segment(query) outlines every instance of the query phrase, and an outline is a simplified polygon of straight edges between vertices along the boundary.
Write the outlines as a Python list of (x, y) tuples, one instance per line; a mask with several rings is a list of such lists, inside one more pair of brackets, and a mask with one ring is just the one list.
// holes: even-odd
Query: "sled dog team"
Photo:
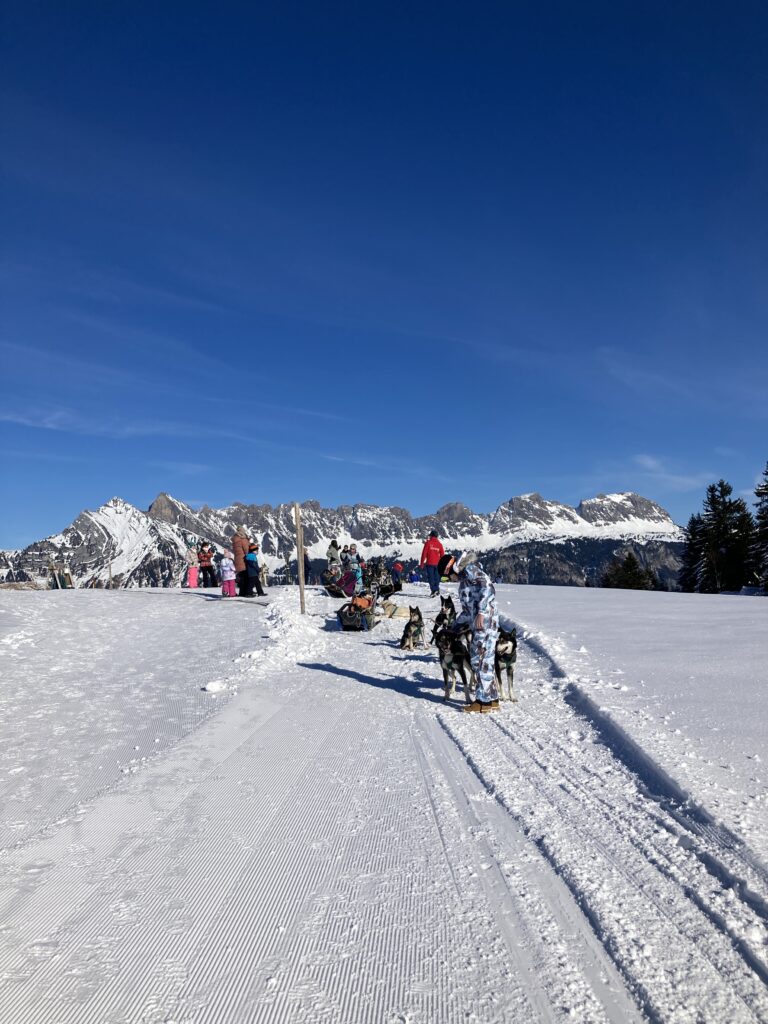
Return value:
[[(516, 629), (504, 630), (500, 624), (494, 586), (473, 552), (466, 552), (458, 558), (449, 554), (441, 554), (428, 574), (431, 597), (439, 596), (439, 584), (442, 577), (459, 584), (458, 595), (462, 610), (458, 614), (452, 598), (441, 598), (441, 608), (435, 620), (431, 641), (436, 644), (444, 680), (446, 702), (454, 695), (457, 675), (461, 680), (467, 704), (462, 709), (467, 712), (489, 712), (499, 708), (500, 699), (516, 700), (513, 688), (517, 646)], [(426, 647), (424, 623), (420, 608), (409, 608), (409, 615), (400, 644), (402, 649), (413, 650), (417, 642)], [(434, 530), (425, 545), (422, 557), (428, 569), (441, 545)]]
[[(441, 599), (441, 609), (436, 617), (430, 641), (437, 646), (439, 660), (444, 680), (444, 702), (448, 702), (455, 694), (457, 675), (460, 679), (466, 701), (466, 710), (478, 710), (471, 707), (477, 700), (477, 684), (472, 665), (471, 648), (472, 631), (466, 626), (457, 623), (457, 612), (451, 596)], [(514, 668), (517, 657), (517, 632), (515, 626), (509, 631), (500, 626), (494, 652), (494, 679), (498, 696), (485, 703), (481, 702), (481, 710), (491, 710), (498, 705), (499, 700), (517, 701), (514, 685)], [(419, 607), (409, 607), (409, 614), (400, 643), (401, 649), (413, 651), (418, 643), (427, 647), (425, 639), (425, 624)]]

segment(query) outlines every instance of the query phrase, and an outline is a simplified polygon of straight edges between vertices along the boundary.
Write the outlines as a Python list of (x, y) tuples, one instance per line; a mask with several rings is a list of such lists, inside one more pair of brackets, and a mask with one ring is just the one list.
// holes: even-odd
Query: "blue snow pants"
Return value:
[(498, 634), (498, 630), (479, 630), (473, 633), (470, 648), (470, 660), (477, 684), (476, 700), (485, 703), (498, 699), (498, 689), (495, 674), (495, 650)]

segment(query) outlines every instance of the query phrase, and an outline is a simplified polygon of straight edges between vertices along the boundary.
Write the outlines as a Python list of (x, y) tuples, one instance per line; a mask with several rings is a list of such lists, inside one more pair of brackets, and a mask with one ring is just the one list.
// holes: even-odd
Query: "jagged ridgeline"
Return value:
[[(356, 542), (364, 557), (399, 553), (404, 560), (418, 559), (424, 539), (432, 528), (437, 529), (447, 550), (471, 549), (482, 553), (485, 567), (508, 582), (571, 585), (596, 585), (610, 562), (632, 551), (643, 565), (653, 570), (665, 586), (673, 587), (679, 570), (683, 535), (662, 507), (634, 493), (601, 495), (581, 502), (576, 508), (531, 494), (511, 498), (490, 514), (476, 513), (460, 503), (447, 504), (429, 516), (413, 517), (406, 509), (362, 504), (326, 509), (313, 500), (301, 504), (306, 546), (311, 559), (323, 559), (331, 537)], [(245, 525), (273, 568), (296, 556), (293, 504), (275, 506), (235, 504), (223, 509), (193, 508), (163, 492), (145, 512), (116, 497), (94, 511), (83, 511), (67, 529), (16, 552), (0, 552), (0, 580), (17, 582), (45, 580), (51, 564), (66, 564), (78, 586), (179, 586), (185, 574), (184, 552), (189, 539), (207, 539), (222, 551), (237, 525)]]

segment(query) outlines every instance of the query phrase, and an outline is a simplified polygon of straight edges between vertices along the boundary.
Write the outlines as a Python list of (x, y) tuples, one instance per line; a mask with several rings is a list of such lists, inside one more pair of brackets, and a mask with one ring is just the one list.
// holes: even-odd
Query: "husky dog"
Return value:
[(460, 675), (466, 701), (469, 704), (473, 698), (474, 684), (474, 677), (471, 666), (469, 651), (459, 635), (447, 628), (441, 628), (437, 634), (436, 643), (438, 650), (438, 656), (444, 679), (444, 703), (448, 701), (454, 694), (455, 690), (456, 674)]
[(419, 607), (409, 607), (409, 618), (405, 626), (403, 634), (400, 643), (400, 648), (414, 651), (416, 642), (420, 641), (422, 646), (425, 646), (424, 631), (424, 621)]
[(430, 643), (435, 643), (437, 635), (442, 628), (450, 626), (457, 616), (455, 605), (451, 596), (445, 598), (441, 596), (441, 609), (436, 616)]
[[(517, 655), (517, 635), (514, 626), (510, 632), (500, 628), (495, 650), (495, 672), (500, 700), (507, 699), (513, 702), (517, 702), (517, 697), (513, 692), (514, 671)], [(504, 679), (502, 673), (506, 674), (508, 696), (504, 697)]]

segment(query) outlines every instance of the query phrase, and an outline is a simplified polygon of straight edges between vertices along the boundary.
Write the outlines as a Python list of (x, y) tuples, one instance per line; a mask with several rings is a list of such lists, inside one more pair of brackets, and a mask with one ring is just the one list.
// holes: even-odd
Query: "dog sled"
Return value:
[(341, 599), (354, 597), (357, 581), (357, 573), (353, 570), (348, 570), (340, 575), (327, 572), (323, 574), (323, 584), (327, 594), (332, 597)]
[(363, 631), (372, 629), (375, 625), (377, 620), (375, 614), (376, 594), (361, 594), (353, 597), (337, 611), (337, 617), (342, 631)]

